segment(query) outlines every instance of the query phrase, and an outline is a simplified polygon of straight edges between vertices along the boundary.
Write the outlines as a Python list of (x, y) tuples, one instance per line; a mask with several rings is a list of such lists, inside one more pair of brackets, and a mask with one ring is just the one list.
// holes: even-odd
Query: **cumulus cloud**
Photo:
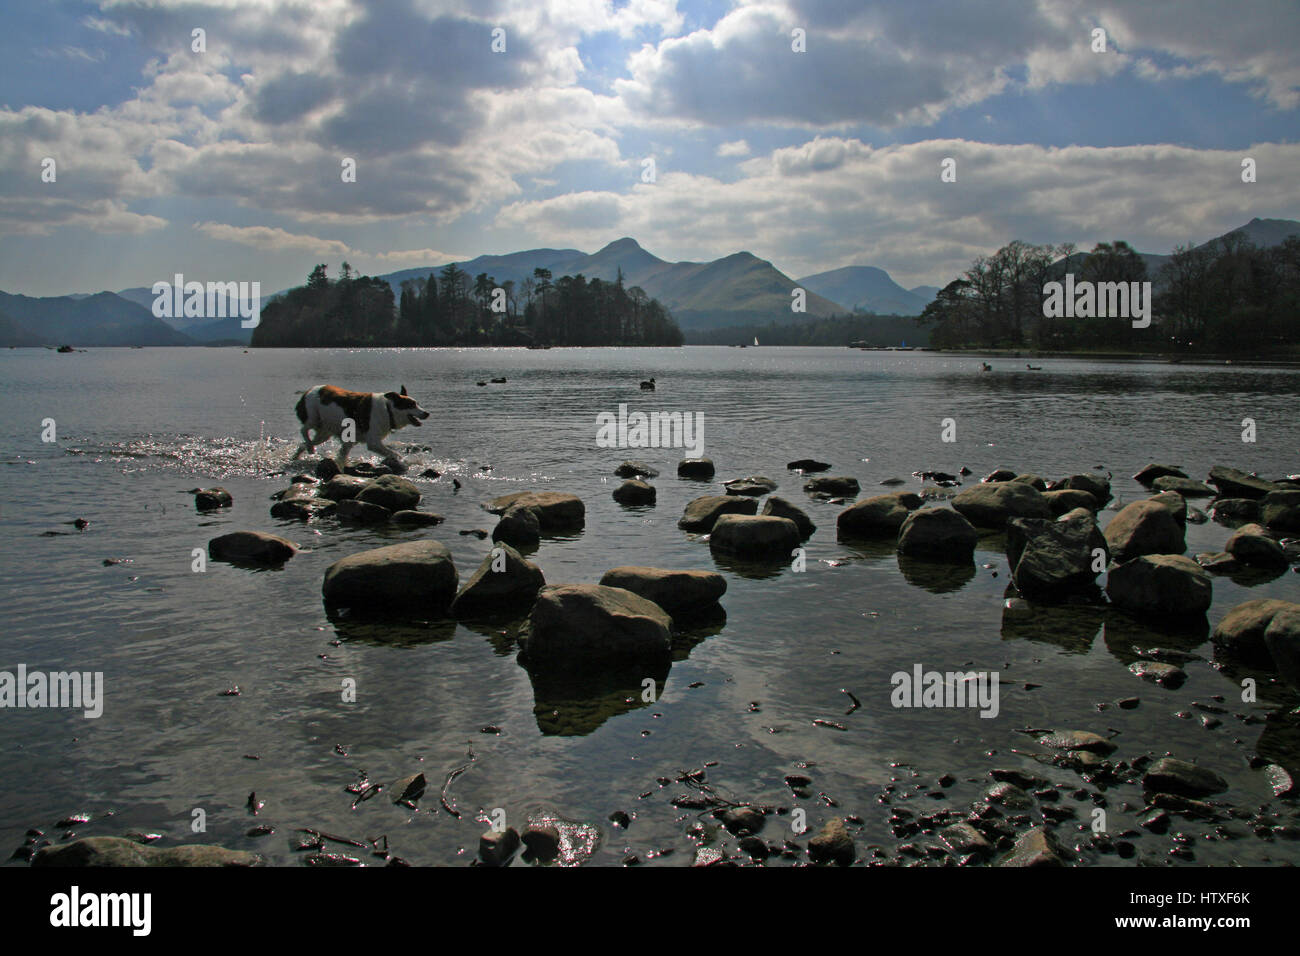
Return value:
[(750, 152), (750, 146), (746, 140), (741, 139), (739, 140), (725, 142), (719, 145), (716, 151), (716, 155), (720, 157), (738, 157), (747, 156)]

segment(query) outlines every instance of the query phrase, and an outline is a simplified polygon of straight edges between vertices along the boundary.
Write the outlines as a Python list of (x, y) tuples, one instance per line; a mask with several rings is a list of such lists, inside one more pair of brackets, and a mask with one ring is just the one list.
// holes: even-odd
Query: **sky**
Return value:
[[(5, 4), (0, 28), (0, 290), (36, 296), (114, 290), (166, 280), (259, 281), (267, 292), (301, 284), (317, 262), (374, 274), (538, 247), (596, 249), (626, 235), (662, 259), (699, 261), (748, 250), (793, 277), (850, 265), (877, 265), (906, 287), (944, 284), (1009, 240), (1080, 246), (1122, 238), (1146, 253), (1204, 241), (1257, 217), (1300, 219), (1300, 9), (1295, 0), (1130, 0), (1126, 2), (869, 0), (373, 0), (104, 0), (96, 2)], [(1255, 182), (1242, 182), (1246, 158), (1254, 160)], [(954, 160), (955, 181), (942, 178), (944, 160)]]

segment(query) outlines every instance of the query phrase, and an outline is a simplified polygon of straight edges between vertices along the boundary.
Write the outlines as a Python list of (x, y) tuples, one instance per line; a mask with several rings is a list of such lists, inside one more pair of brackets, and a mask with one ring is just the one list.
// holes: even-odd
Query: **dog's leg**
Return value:
[(305, 451), (312, 454), (315, 454), (315, 447), (319, 442), (319, 434), (314, 441), (310, 433), (310, 429), (308, 425), (304, 425), (301, 430), (303, 441), (291, 459), (293, 461), (297, 461)]
[(367, 447), (373, 452), (381, 456), (384, 463), (388, 465), (394, 472), (399, 473), (406, 471), (407, 466), (400, 455), (380, 441), (368, 443)]
[(341, 447), (335, 459), (336, 463), (341, 471), (346, 468), (348, 455), (356, 442), (341, 442)]

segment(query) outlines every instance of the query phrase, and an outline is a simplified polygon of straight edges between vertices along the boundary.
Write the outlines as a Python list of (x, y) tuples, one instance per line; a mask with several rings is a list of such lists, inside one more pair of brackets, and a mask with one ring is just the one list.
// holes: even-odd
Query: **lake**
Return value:
[[(0, 712), (0, 856), (21, 845), (30, 826), (59, 843), (63, 835), (162, 834), (160, 845), (213, 842), (295, 866), (300, 827), (374, 841), (413, 865), (467, 864), (495, 811), (514, 827), (539, 817), (563, 821), (575, 862), (689, 865), (701, 843), (739, 852), (706, 812), (674, 805), (697, 768), (722, 798), (801, 810), (813, 832), (833, 816), (850, 816), (859, 855), (899, 859), (892, 810), (966, 809), (989, 783), (990, 768), (1019, 768), (1057, 785), (1058, 835), (1084, 865), (1300, 861), (1300, 843), (1257, 837), (1248, 818), (1222, 828), (1179, 818), (1173, 829), (1194, 835), (1194, 859), (1170, 858), (1173, 836), (1140, 829), (1140, 787), (1109, 788), (1107, 832), (1137, 847), (1127, 859), (1088, 842), (1098, 787), (1033, 757), (1037, 729), (1090, 730), (1113, 739), (1116, 760), (1172, 753), (1221, 773), (1233, 807), (1257, 808), (1272, 796), (1255, 754), (1300, 772), (1295, 693), (1261, 682), (1258, 702), (1242, 702), (1237, 676), (1216, 668), (1207, 631), (1169, 634), (1105, 607), (1037, 609), (1026, 618), (1004, 611), (1010, 577), (1000, 535), (983, 536), (972, 566), (955, 570), (900, 561), (895, 548), (836, 541), (837, 505), (810, 497), (787, 461), (816, 457), (877, 495), (893, 477), (920, 491), (914, 471), (971, 469), (967, 484), (1001, 466), (1046, 477), (1110, 473), (1117, 505), (1150, 494), (1129, 477), (1149, 461), (1177, 464), (1198, 480), (1220, 463), (1274, 478), (1300, 471), (1299, 370), (1260, 367), (1057, 359), (992, 359), (993, 373), (980, 374), (980, 357), (847, 349), (698, 349), (382, 350), (105, 349), (66, 354), (30, 349), (0, 351), (0, 588), (4, 604), (0, 669), (102, 671), (105, 709), (97, 720), (63, 709)], [(429, 536), (450, 547), (463, 583), (492, 546), (461, 531), (494, 527), (481, 501), (532, 487), (574, 493), (587, 504), (585, 531), (546, 539), (531, 557), (551, 583), (595, 583), (608, 568), (629, 564), (722, 571), (725, 621), (678, 636), (673, 665), (655, 701), (618, 687), (577, 699), (540, 699), (516, 659), (515, 629), (431, 621), (376, 624), (328, 618), (319, 591), (328, 564), (363, 549)], [(446, 516), (437, 528), (404, 531), (273, 520), (270, 497), (301, 467), (288, 464), (299, 437), (293, 409), (299, 391), (323, 382), (367, 391), (406, 388), (432, 415), (423, 428), (397, 432), (425, 509)], [(707, 541), (676, 527), (685, 504), (731, 478), (765, 474), (816, 522), (802, 573), (780, 565), (764, 575), (713, 560)], [(703, 452), (718, 465), (715, 483), (676, 478), (680, 450), (599, 447), (597, 419), (631, 410), (702, 415)], [(1000, 672), (1000, 712), (893, 707), (891, 674), (923, 669)], [(255, 572), (215, 562), (195, 573), (191, 551), (237, 528), (276, 532), (308, 548), (277, 570)], [(1258, 580), (1216, 576), (1210, 628), (1234, 605), (1257, 596), (1300, 600), (1300, 576), (1290, 571)], [(1174, 647), (1197, 655), (1176, 691), (1142, 681), (1128, 670), (1136, 647)], [(659, 468), (655, 506), (625, 507), (613, 501), (615, 466), (628, 457)], [(1231, 530), (1215, 522), (1187, 525), (1188, 554), (1221, 550)], [(430, 788), (415, 812), (389, 800), (391, 782), (424, 771)], [(233, 508), (199, 514), (187, 490), (219, 484), (234, 494)], [(761, 835), (769, 844), (797, 838), (790, 813), (770, 816)], [(387, 789), (353, 806), (360, 778)], [(382, 864), (365, 849), (329, 843), (329, 850)], [(793, 773), (812, 780), (801, 797), (784, 780)], [(438, 801), (446, 775), (468, 764), (446, 789), (450, 813)], [(1257, 442), (1242, 442), (1243, 418), (1256, 421)], [(76, 812), (91, 816), (85, 825), (53, 826)], [(355, 680), (356, 702), (342, 701), (343, 680)], [(41, 441), (50, 418), (58, 440)]]

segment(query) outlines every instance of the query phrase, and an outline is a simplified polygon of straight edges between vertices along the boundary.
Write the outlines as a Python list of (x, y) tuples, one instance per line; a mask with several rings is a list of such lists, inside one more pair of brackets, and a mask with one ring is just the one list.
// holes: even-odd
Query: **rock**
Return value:
[(1300, 604), (1291, 604), (1274, 614), (1265, 631), (1263, 639), (1265, 647), (1280, 675), (1294, 687), (1300, 689)]
[(1212, 578), (1196, 562), (1182, 555), (1168, 554), (1147, 554), (1113, 567), (1108, 574), (1106, 590), (1113, 604), (1137, 612), (1175, 616), (1193, 615), (1205, 612), (1210, 606), (1212, 598)]
[(518, 548), (534, 548), (540, 543), (540, 523), (536, 514), (526, 507), (516, 505), (502, 515), (492, 533), (492, 541), (503, 542)]
[(1225, 551), (1244, 564), (1263, 567), (1275, 567), (1286, 568), (1290, 563), (1281, 545), (1269, 536), (1264, 527), (1258, 524), (1251, 523), (1239, 527), (1229, 539), (1225, 546)]
[[(1030, 473), (1023, 473), (1015, 476), (1010, 480), (1028, 484), (1032, 487), (1041, 492), (1047, 491), (1047, 481), (1040, 476)], [(1065, 490), (1078, 490), (1076, 489), (1062, 489)]]
[(208, 553), (213, 560), (249, 564), (280, 564), (297, 554), (297, 548), (292, 542), (277, 536), (254, 531), (237, 531), (211, 539), (208, 544)]
[(377, 504), (362, 501), (356, 498), (338, 500), (335, 511), (335, 516), (341, 520), (363, 524), (380, 524), (387, 523), (391, 517), (391, 511)]
[(787, 463), (787, 470), (796, 470), (805, 473), (819, 472), (828, 470), (832, 467), (831, 464), (811, 459), (800, 459)]
[(765, 516), (772, 516), (786, 518), (795, 522), (802, 540), (811, 536), (817, 528), (805, 512), (787, 500), (778, 496), (770, 496), (764, 504), (761, 514)]
[(542, 530), (579, 530), (585, 525), (585, 507), (580, 498), (571, 494), (544, 491), (540, 492), (518, 492), (498, 497), (484, 505), (490, 513), (502, 515), (513, 506), (526, 508), (534, 513)]
[(314, 498), (314, 488), (311, 484), (294, 482), (287, 488), (273, 494), (272, 498), (278, 500), (291, 500), (295, 499), (310, 500)]
[(827, 476), (809, 479), (803, 487), (806, 492), (827, 494), (836, 497), (847, 497), (856, 496), (860, 490), (859, 483), (856, 478), (845, 476)]
[(393, 475), (383, 475), (368, 482), (356, 495), (356, 500), (378, 505), (391, 512), (414, 510), (420, 501), (421, 494), (417, 486), (407, 479)]
[(1209, 770), (1188, 762), (1170, 757), (1163, 757), (1148, 768), (1142, 779), (1143, 790), (1148, 793), (1168, 793), (1190, 797), (1199, 797), (1227, 791), (1229, 785), (1223, 778)]
[(614, 474), (618, 477), (625, 478), (653, 478), (659, 475), (658, 470), (641, 461), (628, 460), (619, 465), (615, 470)]
[(1280, 765), (1276, 764), (1269, 764), (1262, 768), (1265, 776), (1276, 797), (1292, 797), (1297, 795), (1297, 786), (1290, 772)]
[(354, 499), (368, 483), (368, 479), (349, 475), (336, 475), (325, 482), (318, 491), (319, 496), (336, 502), (344, 500)]
[(1100, 503), (1088, 492), (1081, 489), (1062, 489), (1043, 493), (1043, 497), (1047, 503), (1052, 516), (1058, 517), (1078, 508), (1083, 508), (1094, 513), (1099, 509)]
[(656, 500), (656, 489), (644, 481), (633, 479), (624, 481), (613, 493), (614, 500), (625, 505), (653, 505)]
[(1007, 524), (1007, 552), (1015, 586), (1027, 597), (1040, 600), (1061, 600), (1073, 594), (1086, 592), (1095, 588), (1098, 569), (1097, 551), (1100, 551), (1100, 568), (1104, 569), (1108, 556), (1107, 544), (1090, 512), (1069, 513), (1056, 521), (1013, 518)]
[(911, 512), (901, 524), (898, 541), (899, 554), (949, 561), (956, 563), (966, 563), (972, 560), (979, 533), (967, 519), (955, 511), (944, 508), (927, 508)]
[(1011, 517), (1031, 518), (1049, 518), (1051, 514), (1049, 506), (1042, 493), (1025, 482), (1006, 481), (994, 483), (985, 483), (967, 488), (952, 499), (952, 507), (973, 524), (981, 527), (1002, 528)]
[(1188, 508), (1186, 500), (1182, 495), (1175, 491), (1163, 491), (1153, 496), (1147, 500), (1163, 505), (1169, 510), (1179, 525), (1185, 529), (1188, 517)]
[(1185, 681), (1187, 676), (1185, 671), (1174, 665), (1157, 661), (1139, 660), (1130, 665), (1129, 669), (1131, 673), (1145, 680), (1173, 689), (1180, 687)]
[(1262, 498), (1271, 492), (1282, 490), (1281, 486), (1236, 469), (1216, 465), (1210, 470), (1208, 482), (1218, 488), (1221, 496), (1254, 499)]
[(555, 826), (547, 824), (543, 825), (529, 825), (523, 834), (521, 840), (530, 855), (541, 862), (548, 862), (555, 859), (559, 854), (561, 842), (561, 837), (559, 831)]
[(709, 458), (696, 458), (694, 459), (684, 459), (678, 463), (677, 470), (678, 477), (696, 480), (712, 480), (715, 474), (714, 462)]
[(1267, 647), (1265, 635), (1273, 619), (1280, 611), (1297, 606), (1286, 601), (1273, 599), (1254, 599), (1235, 606), (1219, 623), (1212, 632), (1211, 639), (1217, 649), (1229, 656), (1249, 664), (1268, 668), (1272, 666), (1272, 657)]
[(714, 495), (697, 498), (689, 503), (677, 525), (685, 531), (706, 532), (711, 531), (719, 517), (726, 514), (756, 515), (758, 508), (757, 503), (749, 498), (728, 495), (718, 496)]
[(46, 846), (38, 850), (32, 860), (32, 866), (71, 867), (128, 867), (149, 866), (172, 867), (246, 867), (260, 865), (262, 861), (256, 854), (210, 845), (186, 845), (174, 847), (160, 847), (140, 844), (128, 839), (116, 837), (89, 837), (66, 844)]
[(656, 604), (628, 590), (600, 585), (545, 586), (539, 593), (532, 611), (519, 636), (521, 658), (530, 669), (556, 665), (565, 666), (612, 661), (663, 661), (669, 658), (671, 647), (671, 620), (667, 612)]
[(424, 773), (416, 773), (395, 782), (390, 789), (391, 799), (394, 804), (409, 803), (415, 803), (422, 797), (427, 788), (427, 781)]
[(981, 479), (981, 483), (994, 483), (1012, 481), (1018, 473), (1010, 469), (1000, 468), (992, 472), (988, 475)]
[(810, 839), (808, 846), (808, 855), (814, 863), (820, 864), (832, 862), (842, 866), (847, 866), (853, 863), (856, 851), (854, 841), (848, 832), (843, 819), (836, 816), (826, 823), (818, 834)]
[(840, 534), (851, 537), (896, 537), (909, 513), (909, 508), (897, 493), (871, 497), (858, 502), (842, 511), (837, 518), (837, 529)]
[(1150, 486), (1159, 492), (1169, 491), (1176, 492), (1186, 498), (1216, 497), (1217, 493), (1215, 489), (1201, 482), (1189, 478), (1173, 476), (1166, 476), (1155, 479)]
[(327, 481), (341, 473), (340, 468), (334, 460), (329, 458), (323, 458), (317, 465), (315, 469), (315, 474), (318, 479), (322, 481)]
[(444, 521), (443, 516), (434, 513), (411, 510), (400, 510), (393, 513), (390, 520), (395, 524), (411, 527), (426, 527), (436, 525)]
[(1259, 514), (1262, 521), (1270, 530), (1286, 532), (1300, 532), (1300, 490), (1286, 490), (1268, 493), (1261, 501)]
[(1031, 867), (1046, 866), (1055, 867), (1064, 865), (1054, 837), (1043, 827), (1034, 827), (1018, 836), (1010, 852), (996, 863), (1000, 867)]
[(1205, 552), (1196, 554), (1195, 559), (1199, 565), (1214, 574), (1230, 574), (1237, 571), (1241, 568), (1241, 563), (1235, 558), (1226, 552), (1219, 552), (1215, 553)]
[(750, 806), (730, 808), (723, 812), (721, 819), (724, 826), (731, 834), (738, 836), (746, 836), (755, 834), (761, 830), (765, 822), (765, 816), (760, 809)]
[(1009, 782), (998, 782), (986, 788), (979, 799), (984, 803), (999, 806), (1011, 811), (1025, 811), (1033, 808), (1034, 800), (1029, 794), (1019, 787)]
[(211, 510), (221, 508), (231, 507), (234, 500), (228, 491), (220, 487), (215, 487), (207, 489), (194, 489), (196, 508), (200, 510)]
[(765, 559), (773, 557), (785, 558), (799, 545), (801, 540), (797, 525), (791, 519), (769, 516), (723, 514), (714, 524), (709, 540), (711, 550), (743, 558)]
[(1087, 491), (1100, 503), (1104, 504), (1111, 499), (1111, 488), (1108, 480), (1095, 475), (1085, 474), (1074, 474), (1053, 485), (1053, 490), (1072, 489), (1079, 489)]
[(1085, 751), (1104, 756), (1108, 755), (1117, 749), (1115, 744), (1098, 734), (1086, 731), (1073, 730), (1052, 733), (1039, 738), (1039, 743), (1050, 748), (1074, 752)]
[(717, 603), (727, 589), (726, 578), (715, 572), (696, 570), (673, 570), (636, 566), (622, 566), (606, 571), (599, 583), (603, 586), (627, 590), (654, 603), (673, 616), (710, 607)]
[(1142, 500), (1129, 503), (1114, 516), (1103, 531), (1113, 560), (1126, 561), (1143, 555), (1156, 554), (1168, 555), (1181, 554), (1185, 549), (1184, 532), (1166, 503)]
[(509, 615), (526, 610), (532, 605), (538, 592), (545, 584), (543, 573), (537, 566), (525, 559), (511, 545), (498, 543), (483, 560), (478, 568), (457, 594), (450, 606), (450, 614), (457, 618)]
[(332, 514), (336, 507), (333, 503), (318, 499), (312, 499), (293, 498), (287, 500), (279, 501), (272, 505), (270, 512), (271, 516), (278, 519), (295, 520), (307, 520), (318, 515)]
[(1182, 470), (1175, 466), (1152, 463), (1147, 465), (1132, 477), (1143, 485), (1150, 485), (1158, 478), (1170, 476), (1180, 478), (1189, 478)]
[(434, 611), (445, 610), (457, 592), (458, 575), (448, 549), (436, 540), (420, 540), (364, 551), (344, 558), (330, 565), (325, 574), (321, 591), (327, 605), (372, 610), (414, 606)]
[(1214, 502), (1211, 508), (1211, 513), (1216, 520), (1223, 521), (1234, 521), (1238, 520), (1251, 521), (1259, 520), (1261, 515), (1261, 501), (1247, 498), (1220, 498)]
[(961, 822), (949, 826), (939, 831), (939, 838), (958, 856), (964, 856), (970, 853), (975, 853), (981, 856), (988, 856), (993, 853), (994, 847), (971, 823)]
[(504, 866), (517, 851), (521, 843), (519, 835), (514, 828), (507, 828), (500, 832), (490, 830), (481, 835), (479, 843), (478, 854), (480, 860), (485, 864), (491, 866)]
[(747, 478), (733, 479), (724, 483), (727, 495), (738, 495), (754, 497), (759, 497), (777, 489), (777, 482), (762, 476), (752, 476)]

